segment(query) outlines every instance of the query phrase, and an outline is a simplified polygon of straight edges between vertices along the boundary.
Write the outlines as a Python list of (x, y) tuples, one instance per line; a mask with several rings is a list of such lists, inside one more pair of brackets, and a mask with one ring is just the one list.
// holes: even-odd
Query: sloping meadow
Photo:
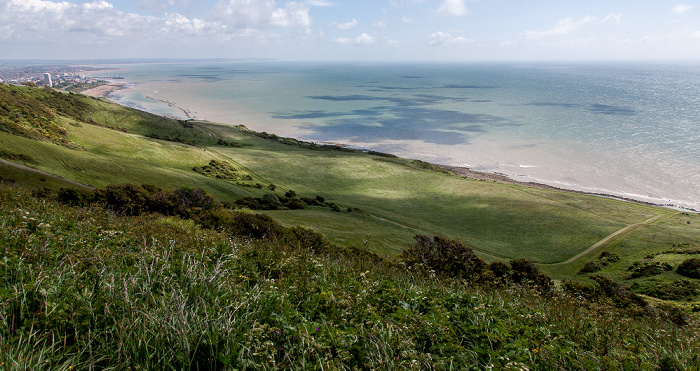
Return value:
[[(204, 227), (197, 219), (148, 213), (127, 217), (100, 206), (74, 207), (35, 197), (19, 189), (1, 186), (0, 239), (2, 246), (0, 268), (0, 361), (4, 369), (288, 369), (602, 369), (695, 369), (698, 365), (698, 324), (684, 313), (625, 304), (612, 291), (594, 300), (530, 282), (493, 279), (488, 284), (474, 277), (474, 270), (488, 267), (491, 274), (512, 269), (523, 273), (533, 268), (516, 268), (516, 264), (487, 265), (456, 240), (419, 238), (399, 258), (389, 260), (362, 250), (343, 249), (304, 229), (261, 238)], [(466, 265), (443, 272), (438, 266), (446, 251), (462, 251)], [(434, 245), (450, 247), (436, 255), (429, 252)], [(601, 292), (612, 288), (601, 284)]]

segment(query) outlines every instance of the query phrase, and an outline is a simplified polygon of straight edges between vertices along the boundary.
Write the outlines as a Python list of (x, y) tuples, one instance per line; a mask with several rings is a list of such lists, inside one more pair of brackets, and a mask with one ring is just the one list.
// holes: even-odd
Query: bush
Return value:
[(605, 265), (603, 262), (599, 261), (589, 261), (579, 270), (578, 274), (589, 273), (594, 273), (600, 271)]
[(598, 259), (603, 260), (609, 263), (611, 263), (619, 261), (620, 259), (619, 255), (616, 254), (611, 252), (606, 251), (602, 251)]
[(512, 271), (511, 267), (508, 263), (497, 261), (488, 265), (488, 269), (492, 272), (495, 278), (510, 278)]
[(599, 256), (597, 261), (589, 261), (579, 270), (578, 274), (589, 273), (594, 273), (599, 271), (606, 266), (612, 263), (619, 261), (620, 259), (618, 255), (607, 251), (603, 251)]
[(535, 264), (525, 259), (515, 259), (510, 261), (510, 265), (512, 269), (511, 280), (515, 283), (525, 283), (534, 285), (534, 286), (543, 290), (548, 290), (552, 288), (553, 284), (552, 280), (547, 276), (540, 272)]
[(630, 278), (648, 277), (656, 275), (661, 274), (668, 271), (672, 271), (674, 267), (671, 263), (665, 262), (661, 262), (653, 261), (651, 262), (646, 261), (642, 262), (636, 262), (626, 270), (632, 271)]
[(84, 205), (88, 203), (98, 203), (122, 215), (135, 216), (145, 213), (158, 213), (171, 216), (178, 216), (187, 218), (192, 217), (204, 211), (223, 208), (221, 204), (212, 196), (199, 188), (193, 189), (185, 187), (171, 191), (163, 190), (159, 187), (151, 184), (136, 185), (132, 184), (120, 184), (116, 185), (110, 185), (105, 188), (95, 189), (94, 192), (69, 188), (61, 188), (57, 195), (57, 201), (71, 205)]
[(646, 310), (648, 307), (646, 301), (639, 296), (626, 290), (626, 289), (610, 278), (597, 274), (593, 274), (589, 276), (596, 283), (597, 289), (589, 299), (602, 299), (604, 298), (610, 300), (613, 305), (619, 308), (623, 308), (632, 309), (637, 308)]
[(691, 258), (682, 262), (677, 268), (677, 272), (682, 275), (691, 278), (700, 278), (700, 258)]
[(60, 188), (57, 194), (57, 199), (59, 202), (73, 206), (82, 206), (86, 205), (90, 203), (94, 200), (94, 194), (92, 191), (73, 188)]
[(671, 282), (656, 282), (650, 283), (638, 291), (641, 292), (640, 293), (665, 300), (682, 300), (693, 297), (699, 293), (700, 293), (700, 284), (686, 279), (682, 279)]
[(589, 299), (595, 297), (596, 291), (596, 285), (589, 283), (579, 281), (571, 280), (564, 280), (562, 284), (564, 291), (574, 296), (580, 296)]
[(455, 277), (469, 279), (474, 279), (481, 275), (486, 266), (485, 262), (475, 254), (473, 250), (461, 241), (440, 236), (436, 236), (432, 238), (424, 235), (418, 235), (414, 237), (415, 243), (403, 251), (400, 258), (410, 266), (421, 265), (426, 268), (433, 270), (437, 275), (449, 277)]

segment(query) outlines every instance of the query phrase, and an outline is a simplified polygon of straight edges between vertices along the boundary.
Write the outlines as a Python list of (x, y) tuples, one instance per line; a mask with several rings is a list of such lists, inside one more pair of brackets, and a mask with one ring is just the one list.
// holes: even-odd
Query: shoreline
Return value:
[(592, 192), (588, 192), (571, 189), (557, 187), (541, 183), (533, 182), (524, 182), (513, 179), (505, 175), (498, 173), (491, 173), (473, 170), (469, 168), (455, 166), (436, 164), (432, 164), (438, 167), (442, 168), (456, 175), (475, 180), (485, 181), (489, 181), (526, 186), (539, 189), (560, 191), (564, 192), (608, 198), (645, 205), (675, 209), (680, 211), (684, 211), (696, 213), (700, 213), (700, 210), (673, 204), (663, 204), (639, 200), (626, 197), (603, 193)]
[(114, 82), (110, 81), (110, 82), (100, 86), (82, 91), (80, 94), (86, 95), (95, 98), (102, 98), (102, 97), (106, 98), (112, 92), (120, 90), (125, 89), (127, 84), (124, 82)]
[[(606, 193), (581, 191), (569, 188), (563, 188), (549, 185), (544, 183), (519, 181), (502, 173), (481, 171), (470, 169), (472, 168), (440, 164), (431, 164), (446, 170), (456, 175), (475, 180), (500, 182), (501, 183), (520, 185), (534, 188), (559, 191), (584, 195), (588, 195), (607, 198), (644, 205), (674, 209), (680, 211), (700, 213), (700, 210), (685, 206), (678, 205), (670, 203), (657, 203)], [(181, 107), (177, 103), (163, 99), (159, 99), (149, 95), (145, 98), (162, 103), (185, 114), (186, 118), (180, 118), (170, 114), (161, 115), (165, 117), (177, 119), (209, 121), (204, 118), (199, 118), (195, 116), (196, 113), (189, 109)], [(109, 82), (108, 84), (95, 88), (89, 90), (91, 94), (98, 94), (94, 97), (103, 97), (109, 99), (108, 95), (112, 92), (126, 88), (126, 83), (121, 83)], [(368, 149), (357, 148), (347, 144), (341, 143), (333, 143), (334, 145), (364, 151)], [(234, 125), (232, 124), (220, 123), (226, 125)], [(303, 139), (294, 138), (302, 141)], [(85, 94), (91, 96), (95, 95)], [(142, 110), (146, 109), (136, 108)]]

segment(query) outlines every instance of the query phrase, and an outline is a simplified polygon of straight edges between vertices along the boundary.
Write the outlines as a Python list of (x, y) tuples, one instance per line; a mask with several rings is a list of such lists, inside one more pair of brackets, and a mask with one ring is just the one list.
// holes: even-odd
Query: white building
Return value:
[(45, 73), (43, 74), (44, 78), (44, 81), (47, 86), (52, 87), (52, 81), (50, 73)]

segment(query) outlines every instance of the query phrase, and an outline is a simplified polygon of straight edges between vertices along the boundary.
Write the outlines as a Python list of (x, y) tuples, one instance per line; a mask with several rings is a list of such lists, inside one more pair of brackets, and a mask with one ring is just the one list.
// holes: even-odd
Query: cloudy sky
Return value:
[(169, 58), (272, 58), (284, 60), (453, 61), (578, 60), (700, 60), (700, 0), (683, 2), (659, 0), (331, 0), (103, 0), (0, 0), (0, 59)]

